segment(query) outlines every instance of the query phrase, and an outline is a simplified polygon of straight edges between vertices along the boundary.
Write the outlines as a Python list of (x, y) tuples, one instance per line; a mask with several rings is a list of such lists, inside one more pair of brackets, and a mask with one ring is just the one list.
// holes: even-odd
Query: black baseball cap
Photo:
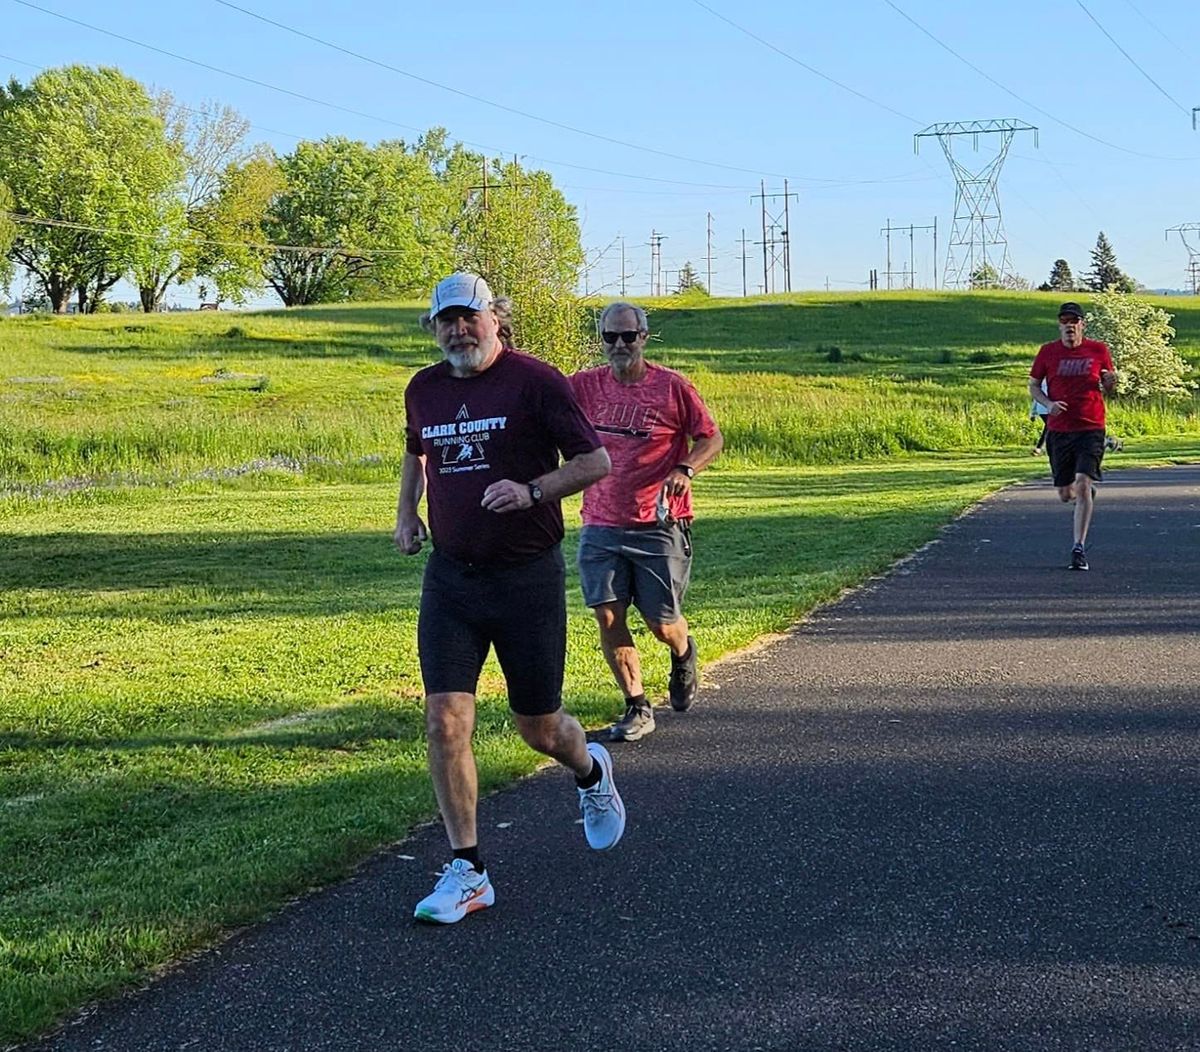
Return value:
[(1065, 302), (1058, 308), (1058, 316), (1069, 315), (1080, 319), (1084, 319), (1085, 315), (1081, 307), (1076, 302)]

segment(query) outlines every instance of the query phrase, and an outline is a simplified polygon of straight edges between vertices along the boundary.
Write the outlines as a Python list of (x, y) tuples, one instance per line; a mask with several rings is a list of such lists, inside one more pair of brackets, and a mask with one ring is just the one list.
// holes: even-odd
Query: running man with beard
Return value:
[(453, 856), (430, 895), (415, 906), (416, 919), (449, 924), (495, 902), (495, 891), (480, 855), (476, 819), (478, 784), (472, 746), (478, 678), (489, 649), (495, 647), (517, 728), (527, 745), (570, 769), (575, 776), (587, 843), (597, 851), (612, 848), (623, 835), (626, 810), (614, 784), (611, 758), (602, 745), (587, 742), (580, 724), (561, 708), (566, 638), (565, 571), (560, 546), (564, 531), (560, 499), (604, 477), (611, 467), (607, 452), (575, 400), (567, 379), (546, 363), (502, 344), (492, 293), (481, 276), (457, 272), (437, 284), (426, 321), (445, 359), (414, 374), (405, 392), (406, 440), (394, 541), (403, 553), (415, 555), (429, 535), (417, 509), (426, 486), (433, 549), (425, 569), (418, 626), (418, 649), (426, 699), (426, 724), (430, 773)]
[(695, 387), (682, 374), (645, 360), (648, 326), (645, 310), (628, 302), (610, 303), (601, 314), (600, 325), (607, 365), (574, 374), (570, 380), (579, 403), (601, 436), (613, 464), (612, 473), (584, 491), (583, 521), (578, 558), (584, 599), (597, 618), (603, 654), (624, 697), (625, 713), (609, 731), (613, 740), (636, 741), (655, 730), (653, 706), (645, 697), (639, 655), (626, 621), (629, 604), (636, 605), (652, 634), (671, 650), (670, 705), (679, 712), (692, 705), (698, 686), (697, 649), (681, 609), (691, 570), (692, 478), (715, 459), (723, 447), (723, 437)]
[(1085, 316), (1077, 302), (1062, 303), (1058, 312), (1060, 338), (1041, 347), (1032, 365), (1027, 388), (1033, 401), (1047, 409), (1047, 447), (1055, 486), (1063, 503), (1074, 500), (1073, 531), (1074, 540), (1069, 569), (1079, 571), (1089, 570), (1085, 544), (1093, 513), (1094, 483), (1102, 480), (1101, 465), (1106, 448), (1104, 395), (1114, 391), (1117, 377), (1109, 348), (1102, 342), (1085, 339)]

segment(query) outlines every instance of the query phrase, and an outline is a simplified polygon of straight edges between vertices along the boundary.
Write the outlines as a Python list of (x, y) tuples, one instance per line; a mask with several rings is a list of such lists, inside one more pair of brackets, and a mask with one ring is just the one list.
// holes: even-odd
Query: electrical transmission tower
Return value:
[[(760, 195), (751, 195), (751, 200), (761, 199), (762, 239), (763, 258), (764, 292), (769, 293), (776, 291), (775, 275), (778, 268), (782, 268), (784, 291), (791, 292), (790, 228), (789, 217), (789, 198), (798, 197), (798, 193), (788, 191), (788, 183), (785, 178), (783, 193), (766, 194), (765, 182), (760, 183)], [(767, 202), (782, 199), (782, 206), (770, 206), (777, 210), (773, 213), (769, 211)]]
[[(956, 180), (956, 196), (953, 226), (948, 245), (943, 286), (949, 288), (971, 287), (980, 275), (992, 276), (998, 282), (1011, 275), (1007, 241), (1004, 233), (997, 185), (1000, 172), (1015, 134), (1022, 131), (1033, 131), (1036, 148), (1038, 128), (1012, 118), (992, 120), (935, 124), (914, 135), (914, 151), (919, 152), (920, 138), (933, 137), (938, 139)], [(977, 152), (980, 135), (998, 135), (1000, 140), (996, 156), (979, 170), (972, 170), (955, 159), (953, 152), (954, 137), (971, 135), (973, 147)]]
[(1194, 245), (1189, 235), (1200, 235), (1200, 223), (1185, 223), (1172, 228), (1168, 228), (1164, 233), (1165, 239), (1171, 232), (1177, 232), (1188, 254), (1189, 260), (1187, 269), (1192, 295), (1200, 294), (1200, 242)]

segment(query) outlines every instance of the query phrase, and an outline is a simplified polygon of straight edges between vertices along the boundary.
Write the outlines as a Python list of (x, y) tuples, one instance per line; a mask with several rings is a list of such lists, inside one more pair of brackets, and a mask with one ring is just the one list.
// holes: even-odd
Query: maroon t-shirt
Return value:
[(1069, 349), (1059, 340), (1043, 345), (1035, 358), (1030, 374), (1034, 380), (1045, 380), (1048, 397), (1053, 401), (1062, 401), (1068, 405), (1064, 412), (1046, 416), (1048, 431), (1064, 432), (1105, 429), (1105, 404), (1100, 388), (1100, 370), (1114, 371), (1114, 365), (1107, 344), (1085, 338), (1078, 347)]
[(560, 454), (566, 459), (601, 448), (601, 440), (576, 402), (567, 379), (553, 367), (523, 352), (505, 349), (491, 366), (473, 377), (455, 378), (444, 360), (414, 374), (405, 391), (407, 453), (425, 456), (429, 526), (435, 548), (460, 560), (484, 566), (523, 562), (560, 542), (564, 533), (561, 504), (549, 499), (529, 509), (500, 514), (482, 508), (482, 494), (491, 483), (504, 479), (525, 483), (557, 468)]

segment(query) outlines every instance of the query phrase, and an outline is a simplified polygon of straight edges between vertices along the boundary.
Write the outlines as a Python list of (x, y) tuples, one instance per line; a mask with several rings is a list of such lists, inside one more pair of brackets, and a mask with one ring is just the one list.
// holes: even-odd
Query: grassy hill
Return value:
[[(430, 341), (417, 328), (418, 305), (367, 305), (286, 312), (8, 319), (0, 324), (0, 487), (35, 492), (98, 483), (170, 482), (271, 472), (329, 481), (393, 478), (398, 470), (402, 425), (398, 413), (404, 384), (413, 370), (431, 361)], [(871, 297), (809, 294), (775, 298), (652, 303), (655, 358), (691, 374), (719, 414), (727, 439), (726, 464), (832, 464), (907, 452), (984, 450), (1022, 444), (1026, 433), (1024, 378), (1037, 345), (1054, 336), (1055, 297), (1036, 294), (881, 293)], [(1183, 406), (1114, 404), (1111, 425), (1121, 435), (1159, 435), (1197, 429), (1195, 401)], [(1200, 306), (1189, 298), (1162, 300), (1176, 315), (1179, 350), (1200, 362)]]
[[(0, 1041), (18, 1038), (326, 879), (435, 812), (426, 775), (414, 615), (424, 557), (400, 557), (390, 543), (403, 420), (401, 395), (409, 374), (435, 357), (416, 325), (418, 305), (371, 305), (260, 313), (0, 319), (0, 1027)], [(1054, 296), (895, 294), (652, 303), (652, 356), (694, 377), (729, 437), (728, 453), (697, 481), (696, 561), (688, 607), (705, 663), (789, 622), (920, 545), (963, 508), (1003, 484), (1045, 474), (1045, 461), (1031, 457), (1024, 377), (1037, 345), (1054, 335)], [(1113, 406), (1113, 428), (1127, 443), (1111, 466), (1200, 458), (1200, 402)], [(572, 577), (566, 703), (589, 725), (602, 725), (620, 706)], [(538, 760), (510, 731), (499, 670), (489, 664), (482, 684), (477, 748), (482, 784), (492, 788), (534, 768)], [(1183, 354), (1200, 363), (1200, 303), (1171, 298)], [(650, 693), (665, 693), (666, 653), (640, 632)]]

